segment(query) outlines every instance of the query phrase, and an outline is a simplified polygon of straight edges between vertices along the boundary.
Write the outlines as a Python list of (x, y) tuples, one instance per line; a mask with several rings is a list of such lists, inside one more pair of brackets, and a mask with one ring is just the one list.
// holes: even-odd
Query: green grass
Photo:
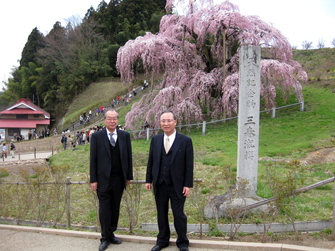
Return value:
[(62, 151), (59, 153), (55, 155), (50, 158), (50, 163), (55, 166), (64, 166), (69, 165), (71, 169), (70, 173), (83, 173), (88, 172), (89, 168), (89, 159), (90, 145), (78, 145), (80, 146), (76, 146), (77, 150), (73, 151), (73, 149), (65, 150), (67, 151)]
[(0, 171), (0, 179), (1, 177), (5, 177), (9, 176), (9, 172), (7, 171)]

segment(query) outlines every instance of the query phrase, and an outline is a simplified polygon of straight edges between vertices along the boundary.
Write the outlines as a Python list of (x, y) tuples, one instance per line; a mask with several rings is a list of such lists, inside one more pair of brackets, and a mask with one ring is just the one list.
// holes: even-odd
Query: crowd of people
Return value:
[[(120, 96), (114, 97), (112, 101), (111, 100), (111, 105), (112, 109), (116, 108), (117, 107), (121, 104), (122, 101), (126, 107), (129, 103), (132, 97), (137, 95), (138, 89), (144, 90), (145, 89), (149, 86), (149, 81), (148, 83), (145, 79), (142, 87), (137, 88), (133, 86), (132, 92), (128, 93), (129, 94), (123, 95), (120, 99)], [(79, 122), (81, 126), (89, 124), (89, 123), (92, 118), (92, 110), (90, 109), (88, 113), (85, 110), (79, 117)], [(103, 116), (105, 109), (106, 111), (106, 106), (101, 105), (95, 112), (97, 117)], [(70, 131), (68, 128), (61, 133), (69, 133)]]
[(50, 136), (50, 130), (51, 129), (47, 128), (45, 130), (43, 129), (37, 133), (35, 129), (31, 129), (28, 133), (28, 139), (31, 140), (29, 139), (34, 139), (48, 137)]
[[(37, 133), (35, 129), (32, 129), (28, 131), (27, 139), (29, 140), (33, 139), (37, 139), (41, 138), (48, 137), (50, 136), (50, 132), (49, 128), (44, 129), (46, 130), (43, 129)], [(25, 136), (21, 134), (14, 133), (13, 136), (13, 140), (16, 141), (21, 141), (25, 139)]]
[[(82, 145), (89, 144), (92, 134), (98, 131), (105, 129), (105, 126), (94, 126), (94, 127), (87, 129), (89, 130), (81, 131), (77, 131), (75, 135), (72, 138), (71, 135), (69, 133), (63, 132), (62, 139), (61, 137), (61, 142), (63, 145), (63, 150), (65, 150), (68, 148), (66, 147), (74, 148), (79, 145)], [(121, 124), (116, 127), (120, 130), (124, 130), (124, 129), (121, 125)]]
[[(79, 131), (72, 137), (71, 137), (69, 128), (62, 131), (62, 135), (61, 142), (65, 151), (68, 146), (73, 149), (77, 145), (82, 145), (90, 142), (90, 135), (95, 132), (104, 129), (104, 127), (97, 126), (85, 131)], [(135, 86), (134, 86), (131, 93), (125, 95), (120, 98), (120, 96), (115, 97), (111, 102), (112, 109), (120, 105), (122, 101), (126, 107), (129, 103), (129, 99), (137, 95), (137, 90)], [(79, 117), (79, 122), (80, 126), (88, 125), (92, 118), (92, 110), (90, 109), (88, 113), (85, 110)], [(97, 117), (103, 116), (106, 110), (106, 106), (101, 105), (95, 112)], [(142, 90), (146, 89), (150, 84), (144, 79), (143, 87), (138, 87)], [(116, 127), (121, 130), (125, 130), (120, 124)], [(57, 135), (56, 128), (54, 128), (54, 135)]]

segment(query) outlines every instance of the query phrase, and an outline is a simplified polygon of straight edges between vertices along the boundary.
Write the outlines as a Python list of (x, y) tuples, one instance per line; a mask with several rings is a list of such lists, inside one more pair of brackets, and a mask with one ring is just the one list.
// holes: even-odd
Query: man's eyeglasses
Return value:
[(160, 120), (160, 123), (164, 124), (165, 123), (170, 123), (176, 120), (170, 119), (166, 120)]
[(109, 121), (116, 121), (119, 119), (116, 117), (112, 117), (114, 118), (110, 117), (108, 117), (104, 120)]

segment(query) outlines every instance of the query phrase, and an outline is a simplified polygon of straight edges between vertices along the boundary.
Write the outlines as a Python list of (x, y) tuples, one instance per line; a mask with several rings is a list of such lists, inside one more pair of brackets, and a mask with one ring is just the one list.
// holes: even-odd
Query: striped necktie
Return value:
[(114, 133), (109, 133), (110, 137), (110, 144), (114, 147), (115, 147), (115, 143), (116, 143), (114, 138), (113, 137)]

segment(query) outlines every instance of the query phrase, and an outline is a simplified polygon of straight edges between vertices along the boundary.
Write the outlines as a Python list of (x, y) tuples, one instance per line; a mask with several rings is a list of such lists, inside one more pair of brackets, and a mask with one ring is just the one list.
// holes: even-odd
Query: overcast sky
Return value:
[[(0, 30), (1, 34), (0, 55), (0, 81), (7, 81), (10, 76), (12, 66), (19, 66), (19, 61), (21, 58), (21, 54), (30, 33), (35, 27), (46, 36), (56, 21), (60, 21), (64, 27), (68, 18), (78, 15), (83, 18), (88, 9), (92, 6), (96, 9), (101, 0), (59, 0), (55, 2), (51, 2), (43, 0), (18, 0), (16, 1), (3, 1), (1, 5), (2, 12), (0, 16)], [(326, 47), (331, 47), (331, 40), (335, 38), (335, 0), (282, 0), (278, 1), (270, 0), (231, 0), (231, 2), (238, 5), (241, 13), (245, 15), (258, 15), (263, 20), (272, 24), (281, 31), (284, 36), (287, 37), (292, 46), (296, 46), (301, 49), (301, 44), (303, 40), (313, 41), (313, 47), (316, 48), (319, 39), (324, 39)]]

